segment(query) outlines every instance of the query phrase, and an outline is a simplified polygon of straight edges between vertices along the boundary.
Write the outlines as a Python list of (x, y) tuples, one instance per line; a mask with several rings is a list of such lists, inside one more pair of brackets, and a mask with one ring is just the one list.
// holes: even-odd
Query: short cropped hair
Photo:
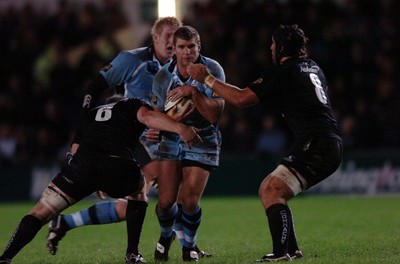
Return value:
[(276, 45), (276, 55), (278, 63), (282, 57), (290, 56), (291, 57), (303, 57), (307, 56), (307, 51), (306, 46), (308, 39), (305, 35), (303, 30), (299, 28), (297, 24), (292, 25), (280, 25), (275, 31), (273, 35), (274, 40)]
[(155, 33), (160, 34), (164, 26), (173, 26), (180, 27), (183, 25), (181, 21), (177, 18), (175, 17), (170, 16), (166, 17), (161, 17), (156, 20), (153, 25), (151, 29), (151, 35), (153, 36)]
[(105, 103), (108, 104), (109, 104), (120, 101), (121, 100), (127, 98), (125, 97), (124, 96), (119, 94), (114, 94), (116, 95), (113, 95), (105, 99)]
[(179, 38), (185, 40), (190, 40), (194, 38), (197, 43), (200, 44), (200, 36), (197, 30), (190, 26), (182, 26), (175, 31), (174, 35), (174, 39), (173, 41), (175, 45), (178, 37)]

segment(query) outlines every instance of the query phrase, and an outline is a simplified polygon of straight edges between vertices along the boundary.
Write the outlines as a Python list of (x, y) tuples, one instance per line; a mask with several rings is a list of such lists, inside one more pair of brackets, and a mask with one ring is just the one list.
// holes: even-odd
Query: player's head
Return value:
[(154, 46), (155, 54), (158, 60), (163, 64), (167, 62), (174, 55), (173, 46), (173, 37), (175, 30), (182, 26), (182, 22), (178, 18), (174, 17), (161, 17), (155, 21), (151, 31), (152, 38)]
[(182, 26), (175, 31), (174, 38), (174, 43), (177, 60), (178, 65), (186, 67), (191, 63), (196, 62), (200, 54), (200, 50), (201, 46), (200, 36), (197, 30), (192, 27), (188, 26)]
[(306, 46), (308, 39), (305, 35), (302, 29), (299, 28), (295, 23), (294, 25), (280, 25), (275, 31), (272, 38), (272, 42), (273, 42), (271, 46), (272, 54), (273, 59), (275, 64), (280, 64), (282, 57), (303, 57), (307, 55), (307, 51)]
[(109, 104), (120, 101), (121, 100), (125, 98), (124, 96), (119, 94), (114, 94), (116, 95), (113, 95), (109, 97), (108, 96), (105, 100), (105, 104)]
[(197, 44), (200, 45), (200, 36), (197, 30), (194, 28), (190, 26), (182, 26), (175, 32), (173, 41), (175, 45), (176, 43), (178, 38), (181, 39), (185, 40), (189, 40), (194, 39)]

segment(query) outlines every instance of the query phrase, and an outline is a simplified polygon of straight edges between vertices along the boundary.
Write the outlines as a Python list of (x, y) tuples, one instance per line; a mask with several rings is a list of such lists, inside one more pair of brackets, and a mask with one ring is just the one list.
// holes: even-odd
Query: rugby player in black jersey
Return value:
[(145, 101), (138, 99), (129, 99), (118, 95), (111, 97), (107, 104), (93, 107), (91, 103), (96, 95), (88, 93), (84, 98), (83, 109), (79, 125), (74, 141), (79, 143), (79, 147), (74, 155), (66, 162), (61, 171), (45, 189), (39, 201), (34, 207), (29, 214), (23, 217), (0, 258), (0, 263), (11, 263), (12, 258), (26, 245), (34, 238), (43, 225), (50, 221), (53, 217), (78, 201), (98, 190), (104, 191), (111, 197), (119, 198), (125, 196), (128, 200), (126, 212), (128, 239), (128, 253), (132, 237), (131, 222), (135, 220), (129, 215), (134, 214), (135, 207), (130, 206), (130, 197), (142, 192), (146, 192), (145, 182), (139, 166), (134, 159), (134, 150), (139, 143), (139, 138), (146, 126), (152, 128), (177, 133), (188, 146), (201, 142), (200, 138), (197, 134), (197, 129), (176, 121), (164, 114), (153, 110)]
[(289, 261), (303, 256), (298, 246), (293, 224), (292, 214), (288, 206), (288, 201), (299, 193), (322, 181), (335, 172), (342, 160), (342, 141), (335, 118), (332, 113), (331, 105), (327, 93), (327, 81), (321, 68), (312, 60), (307, 57), (306, 44), (308, 40), (303, 31), (296, 25), (282, 25), (277, 28), (272, 37), (271, 51), (274, 64), (271, 70), (263, 76), (243, 89), (227, 83), (222, 82), (215, 78), (203, 64), (193, 64), (188, 67), (189, 74), (198, 81), (206, 83), (210, 88), (229, 103), (238, 107), (244, 107), (256, 104), (273, 104), (278, 107), (286, 123), (294, 135), (295, 143), (274, 171), (268, 174), (261, 184), (259, 190), (259, 195), (267, 216), (272, 240), (273, 252), (262, 257), (257, 262)]

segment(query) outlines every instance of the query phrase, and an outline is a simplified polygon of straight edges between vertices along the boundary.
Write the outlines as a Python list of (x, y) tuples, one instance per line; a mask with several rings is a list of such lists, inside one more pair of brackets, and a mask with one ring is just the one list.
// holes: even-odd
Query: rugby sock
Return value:
[(289, 232), (288, 252), (289, 254), (293, 254), (296, 250), (300, 250), (299, 249), (297, 242), (297, 238), (295, 232), (294, 226), (294, 222), (292, 214), (290, 209), (288, 206), (290, 216), (292, 220), (292, 225)]
[(157, 210), (158, 206), (156, 206), (156, 212), (158, 220), (160, 225), (161, 231), (161, 237), (166, 238), (171, 238), (173, 234), (173, 226), (178, 212), (178, 208), (176, 204), (169, 210), (169, 211), (164, 213)]
[(177, 203), (178, 209), (178, 213), (176, 217), (175, 223), (173, 227), (174, 229), (174, 231), (182, 247), (183, 246), (184, 246), (185, 241), (184, 236), (182, 221), (182, 204)]
[(182, 211), (182, 221), (184, 236), (184, 244), (183, 249), (188, 248), (194, 248), (196, 244), (196, 242), (197, 232), (200, 225), (202, 216), (202, 212), (201, 207), (198, 207), (195, 212), (191, 214), (187, 213), (183, 208)]
[(270, 232), (271, 234), (273, 246), (273, 254), (276, 256), (282, 256), (288, 253), (289, 235), (291, 231), (292, 224), (292, 220), (289, 207), (283, 204), (274, 204), (266, 209), (266, 214), (268, 219)]
[(108, 201), (106, 202), (101, 202), (83, 210), (67, 215), (63, 215), (63, 219), (64, 219), (69, 229), (72, 229), (80, 226), (104, 224), (120, 222), (121, 221), (118, 217), (114, 201)]
[(143, 224), (145, 217), (148, 204), (146, 201), (140, 201), (128, 200), (127, 208), (126, 213), (126, 221), (128, 237), (128, 242), (127, 253), (133, 253), (138, 256), (138, 247), (140, 239)]
[(43, 225), (41, 221), (37, 218), (31, 215), (26, 215), (21, 221), (16, 229), (13, 234), (9, 242), (6, 247), (4, 252), (0, 258), (1, 259), (11, 259), (26, 245), (34, 238)]

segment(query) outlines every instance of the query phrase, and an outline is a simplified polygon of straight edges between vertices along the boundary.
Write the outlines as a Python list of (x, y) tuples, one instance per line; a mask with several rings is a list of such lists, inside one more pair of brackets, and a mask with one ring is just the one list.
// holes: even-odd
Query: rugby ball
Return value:
[(193, 101), (191, 98), (187, 97), (181, 97), (176, 100), (172, 101), (167, 101), (165, 104), (164, 109), (167, 114), (168, 115), (172, 115), (175, 111), (175, 113), (178, 112), (187, 105), (189, 104), (189, 108), (193, 106)]

